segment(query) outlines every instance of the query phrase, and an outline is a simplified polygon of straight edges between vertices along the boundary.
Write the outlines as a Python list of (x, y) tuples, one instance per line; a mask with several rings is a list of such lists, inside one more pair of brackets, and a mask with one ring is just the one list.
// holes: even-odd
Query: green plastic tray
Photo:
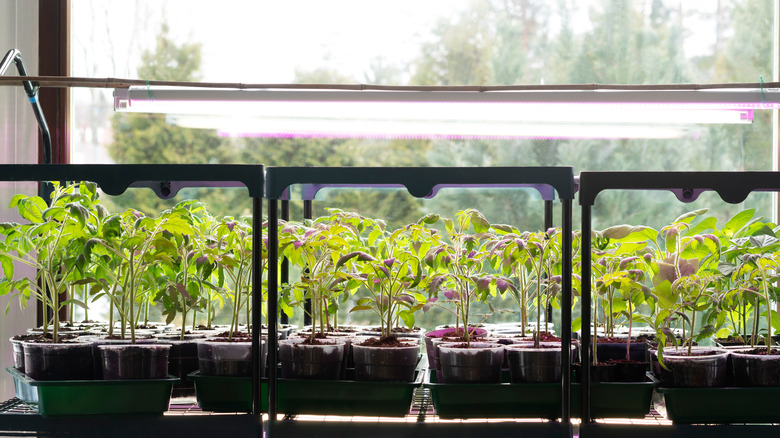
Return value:
[(402, 417), (407, 415), (410, 411), (415, 388), (420, 387), (425, 373), (418, 371), (414, 382), (371, 382), (344, 380), (302, 380), (280, 379), (278, 393), (278, 409), (280, 413), (289, 414), (380, 416)]
[[(461, 418), (541, 418), (553, 420), (561, 417), (561, 383), (510, 384), (508, 373), (504, 372), (502, 384), (440, 384), (436, 382), (435, 372), (429, 371), (425, 384), (426, 388), (430, 389), (436, 413), (440, 418), (448, 419)], [(591, 386), (591, 416), (598, 418), (643, 418), (650, 411), (652, 394), (657, 382), (649, 377), (646, 382), (628, 383), (599, 383)], [(571, 397), (572, 417), (580, 417), (580, 384), (572, 384)]]
[[(645, 418), (650, 412), (653, 393), (659, 382), (655, 378), (648, 376), (646, 382), (604, 382), (591, 385), (591, 417), (596, 418)], [(581, 417), (581, 387), (579, 383), (572, 384), (571, 397), (572, 402), (571, 409), (572, 417)]]
[[(204, 411), (221, 412), (252, 412), (252, 398), (251, 377), (233, 377), (201, 375), (198, 370), (188, 374), (189, 379), (194, 382), (198, 406)], [(267, 410), (267, 379), (261, 379), (261, 410)]]
[[(554, 420), (560, 417), (561, 409), (561, 383), (515, 384), (504, 383), (496, 384), (465, 384), (437, 383), (435, 371), (429, 369), (424, 386), (430, 390), (436, 414), (442, 419), (469, 418), (542, 418)], [(508, 373), (506, 375), (504, 381), (508, 381)]]
[(168, 409), (173, 385), (179, 382), (179, 378), (171, 377), (164, 379), (132, 380), (83, 380), (61, 381), (40, 381), (30, 378), (15, 368), (9, 367), (5, 369), (13, 376), (18, 398), (34, 406), (43, 417), (81, 416), (98, 415), (161, 415)]
[[(415, 388), (422, 384), (423, 372), (418, 372), (416, 382), (368, 382), (348, 380), (308, 380), (278, 379), (277, 412), (284, 414), (392, 416), (404, 416), (409, 413)], [(251, 410), (251, 378), (210, 376), (202, 376), (197, 371), (188, 375), (195, 383), (198, 404), (202, 410), (218, 412), (246, 412)], [(267, 379), (261, 379), (261, 410), (267, 411)]]
[(665, 388), (661, 387), (657, 390), (664, 395), (667, 416), (672, 422), (685, 424), (708, 423), (724, 424), (731, 423), (780, 423), (780, 409), (777, 404), (780, 399), (780, 387), (738, 387), (716, 388)]

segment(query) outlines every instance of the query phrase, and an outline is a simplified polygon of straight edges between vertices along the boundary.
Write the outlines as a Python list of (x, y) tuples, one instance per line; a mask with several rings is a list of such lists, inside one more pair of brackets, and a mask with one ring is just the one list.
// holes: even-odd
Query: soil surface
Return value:
[(601, 362), (601, 364), (611, 365), (612, 364), (616, 365), (623, 364), (645, 364), (648, 362), (643, 362), (639, 361), (623, 359), (609, 359), (605, 362)]
[[(232, 338), (251, 338), (251, 335), (245, 332), (235, 331), (237, 332), (233, 332)], [(229, 338), (230, 336), (230, 332), (228, 331), (225, 331), (218, 333), (213, 337), (225, 338)]]
[[(611, 344), (612, 343), (626, 343), (627, 338), (614, 337), (607, 337), (603, 338), (598, 338), (597, 343)], [(642, 336), (637, 338), (630, 341), (632, 343), (646, 343), (647, 341), (646, 337)]]
[(293, 345), (333, 345), (332, 343), (328, 342), (322, 342), (321, 339), (333, 339), (331, 338), (327, 338), (324, 336), (318, 336), (313, 339), (306, 337), (305, 340), (299, 343)]
[[(39, 334), (29, 335), (17, 335), (20, 336), (28, 336), (24, 341), (32, 343), (53, 343), (53, 338), (51, 333), (47, 333), (46, 335)], [(78, 335), (70, 334), (58, 334), (59, 343), (71, 342), (78, 337)], [(15, 336), (14, 339), (18, 339)]]
[(560, 342), (561, 338), (554, 335), (548, 332), (540, 332), (538, 335), (540, 342)]
[(770, 351), (768, 352), (766, 348), (755, 348), (750, 350), (744, 351), (740, 351), (740, 352), (745, 354), (760, 355), (780, 355), (780, 349), (776, 348), (774, 348)]
[(382, 338), (373, 337), (369, 338), (362, 342), (358, 344), (362, 346), (394, 348), (411, 346), (411, 344), (403, 342), (395, 336), (380, 337)]

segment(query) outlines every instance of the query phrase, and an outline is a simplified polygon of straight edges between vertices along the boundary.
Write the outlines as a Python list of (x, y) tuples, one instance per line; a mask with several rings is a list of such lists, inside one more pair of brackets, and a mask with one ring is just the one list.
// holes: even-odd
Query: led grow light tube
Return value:
[[(132, 87), (115, 90), (115, 109), (119, 111), (175, 114), (171, 121), (184, 126), (217, 129), (225, 135), (359, 137), (454, 137), (503, 138), (508, 137), (545, 138), (671, 138), (686, 135), (684, 130), (669, 128), (678, 125), (752, 123), (754, 109), (770, 109), (780, 107), (780, 93), (775, 90), (586, 91), (379, 91), (268, 89), (245, 90), (233, 89), (154, 87)], [(185, 116), (215, 115), (224, 117), (210, 122)]]

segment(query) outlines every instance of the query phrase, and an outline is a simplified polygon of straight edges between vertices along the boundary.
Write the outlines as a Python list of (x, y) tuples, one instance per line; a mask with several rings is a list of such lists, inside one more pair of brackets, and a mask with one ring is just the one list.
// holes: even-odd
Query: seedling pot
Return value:
[(756, 351), (766, 351), (762, 348), (751, 349), (731, 351), (730, 357), (732, 362), (732, 366), (734, 385), (742, 387), (762, 387), (767, 386), (776, 387), (780, 387), (780, 355), (776, 349), (770, 355), (755, 354)]
[(714, 348), (702, 348), (692, 350), (691, 355), (687, 356), (687, 348), (673, 350), (669, 349), (664, 351), (663, 359), (667, 368), (660, 367), (662, 386), (683, 388), (690, 387), (722, 387), (726, 385), (727, 379), (727, 359), (729, 353), (723, 350)]
[[(599, 363), (591, 366), (590, 371), (590, 379), (591, 383), (612, 382), (616, 382), (616, 370), (615, 363), (611, 362), (599, 362)], [(582, 383), (582, 366), (580, 363), (572, 364), (573, 382)]]
[[(438, 354), (433, 342), (433, 339), (458, 336), (458, 334), (464, 333), (462, 328), (459, 329), (453, 327), (434, 330), (426, 333), (423, 338), (425, 344), (426, 352), (428, 358), (429, 368), (436, 370), (440, 370), (438, 358)], [(472, 337), (481, 338), (485, 337), (487, 334), (487, 330), (481, 328), (469, 327), (469, 332)]]
[(561, 354), (561, 347), (559, 343), (542, 343), (539, 348), (534, 348), (533, 345), (513, 344), (506, 347), (510, 373), (512, 383), (550, 383), (560, 381), (561, 377), (561, 367), (562, 363)]
[(504, 357), (504, 345), (479, 342), (472, 342), (470, 347), (461, 347), (462, 344), (442, 344), (438, 345), (441, 369), (444, 383), (501, 383), (501, 369)]
[[(598, 361), (605, 362), (609, 360), (621, 360), (626, 359), (626, 353), (627, 345), (625, 342), (619, 343), (607, 343), (597, 342), (596, 346), (596, 350)], [(648, 342), (631, 342), (629, 347), (629, 359), (638, 362), (648, 362)]]
[(122, 344), (118, 345), (103, 345), (99, 346), (103, 367), (103, 380), (153, 379), (162, 379), (168, 376), (168, 358), (170, 345), (160, 344), (145, 344), (140, 345), (132, 344)]
[[(94, 378), (98, 380), (103, 379), (103, 369), (104, 365), (100, 349), (100, 345), (131, 345), (132, 343), (131, 339), (111, 339), (104, 337), (97, 337), (89, 339), (92, 351), (91, 356), (93, 359), (93, 372)], [(157, 338), (136, 338), (136, 345), (140, 345), (153, 344), (157, 343)]]
[[(199, 364), (199, 370), (202, 375), (215, 376), (251, 377), (252, 373), (252, 368), (251, 351), (252, 343), (245, 338), (234, 339), (229, 341), (227, 338), (208, 338), (208, 339), (197, 341), (198, 360)], [(265, 356), (261, 350), (261, 360), (264, 360)], [(261, 345), (265, 347), (265, 341), (261, 340)], [(261, 370), (264, 368), (261, 363)]]
[(360, 381), (393, 382), (410, 382), (414, 380), (416, 366), (418, 361), (419, 345), (410, 344), (398, 347), (365, 346), (354, 343), (352, 345), (355, 367), (355, 380)]
[(614, 379), (611, 381), (618, 382), (641, 382), (645, 380), (646, 374), (649, 369), (649, 362), (630, 361), (620, 360), (614, 362)]
[(85, 380), (94, 379), (92, 351), (90, 344), (78, 342), (58, 343), (35, 343), (23, 342), (25, 374), (32, 379), (43, 381), (56, 380)]
[(289, 379), (323, 379), (336, 380), (341, 376), (345, 345), (344, 341), (337, 339), (320, 339), (318, 344), (305, 344), (303, 338), (279, 341), (279, 356), (281, 363), (281, 377)]

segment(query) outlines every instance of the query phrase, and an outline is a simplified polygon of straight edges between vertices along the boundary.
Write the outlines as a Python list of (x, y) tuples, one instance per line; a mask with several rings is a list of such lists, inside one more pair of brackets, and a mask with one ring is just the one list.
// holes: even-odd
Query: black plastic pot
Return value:
[(611, 381), (618, 382), (644, 382), (646, 379), (646, 375), (649, 368), (649, 362), (631, 361), (620, 360), (618, 361), (614, 361), (614, 379)]
[(732, 362), (734, 386), (747, 387), (769, 386), (776, 387), (780, 386), (780, 354), (757, 354), (757, 352), (766, 350), (763, 348), (739, 350), (731, 351), (730, 357)]
[(23, 343), (25, 370), (25, 374), (32, 379), (45, 381), (50, 380), (93, 380), (93, 362), (91, 344), (79, 342), (59, 343), (27, 343)]
[(472, 342), (469, 348), (459, 344), (451, 344), (443, 343), (438, 346), (440, 364), (444, 383), (501, 383), (501, 372), (504, 356), (504, 346), (499, 344), (480, 342)]
[[(627, 345), (625, 342), (619, 343), (605, 343), (597, 342), (596, 349), (597, 358), (599, 362), (605, 362), (609, 360), (622, 360), (626, 359), (626, 351)], [(646, 362), (649, 360), (648, 351), (649, 344), (646, 342), (632, 342), (629, 347), (629, 359), (638, 362)]]
[[(616, 368), (614, 362), (599, 362), (599, 363), (591, 366), (590, 377), (591, 383), (616, 382)], [(572, 364), (573, 381), (577, 383), (582, 383), (582, 367), (580, 363)]]
[(727, 364), (728, 352), (717, 348), (700, 347), (692, 350), (691, 355), (687, 356), (687, 348), (664, 350), (663, 361), (667, 368), (660, 367), (661, 381), (663, 386), (676, 388), (695, 387), (721, 387), (725, 386), (728, 378), (727, 373)]
[(409, 344), (397, 347), (365, 346), (353, 343), (352, 347), (355, 366), (355, 381), (401, 382), (410, 382), (414, 380), (419, 351), (419, 344)]
[(341, 378), (342, 364), (344, 357), (345, 342), (338, 339), (321, 339), (315, 344), (304, 343), (304, 338), (281, 340), (279, 346), (279, 356), (281, 364), (281, 377), (292, 379), (321, 379), (334, 380)]
[(170, 345), (160, 344), (121, 344), (117, 345), (103, 345), (99, 346), (103, 367), (103, 380), (154, 379), (163, 379), (168, 377), (168, 358)]

